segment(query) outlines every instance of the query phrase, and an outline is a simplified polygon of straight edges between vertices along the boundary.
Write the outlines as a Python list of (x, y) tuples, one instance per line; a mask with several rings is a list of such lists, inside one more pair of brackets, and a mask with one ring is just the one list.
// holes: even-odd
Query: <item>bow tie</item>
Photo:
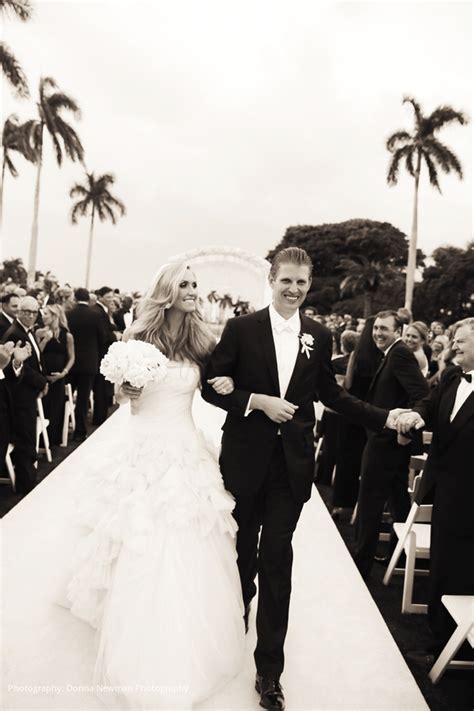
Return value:
[(463, 373), (465, 372), (461, 373), (461, 378), (465, 379), (468, 383), (471, 383), (472, 381), (472, 374), (470, 373)]
[(280, 322), (274, 325), (274, 330), (277, 335), (287, 332), (290, 333), (298, 334), (299, 330), (299, 323), (290, 323)]

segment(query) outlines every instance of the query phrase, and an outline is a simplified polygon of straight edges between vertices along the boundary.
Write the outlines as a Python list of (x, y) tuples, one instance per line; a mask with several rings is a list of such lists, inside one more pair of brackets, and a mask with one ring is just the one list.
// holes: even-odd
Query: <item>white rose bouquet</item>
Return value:
[(100, 363), (100, 373), (110, 382), (118, 386), (127, 383), (136, 388), (141, 388), (151, 382), (157, 382), (165, 377), (168, 358), (157, 348), (152, 344), (137, 340), (128, 340), (127, 342), (119, 341), (112, 344)]

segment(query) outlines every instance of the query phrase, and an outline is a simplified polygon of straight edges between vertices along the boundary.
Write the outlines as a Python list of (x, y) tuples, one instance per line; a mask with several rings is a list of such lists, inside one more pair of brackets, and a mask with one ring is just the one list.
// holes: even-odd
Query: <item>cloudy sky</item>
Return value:
[[(388, 221), (410, 233), (413, 181), (403, 174), (397, 187), (388, 188), (385, 178), (389, 155), (383, 142), (397, 128), (412, 128), (412, 109), (401, 101), (405, 94), (416, 96), (427, 113), (446, 103), (473, 116), (472, 4), (452, 2), (345, 3), (296, 0), (187, 0), (35, 2), (35, 17), (26, 25), (8, 19), (3, 34), (30, 78), (32, 101), (17, 101), (2, 81), (2, 118), (15, 111), (23, 119), (34, 116), (39, 76), (52, 76), (63, 90), (78, 100), (83, 118), (75, 126), (83, 141), (88, 169), (116, 174), (115, 194), (126, 203), (127, 215), (114, 228), (109, 222), (96, 225), (91, 285), (109, 284), (126, 289), (143, 288), (161, 263), (177, 253), (202, 245), (234, 245), (264, 256), (290, 225), (335, 222), (357, 217)], [(77, 286), (84, 281), (88, 220), (74, 227), (69, 223), (70, 186), (84, 178), (79, 164), (56, 165), (47, 140), (41, 197), (38, 266)], [(462, 159), (466, 179), (442, 175), (442, 195), (428, 187), (424, 174), (420, 198), (420, 246), (428, 253), (443, 243), (465, 246), (472, 237), (472, 127), (447, 127), (440, 136)], [(19, 179), (5, 179), (3, 255), (27, 258), (33, 207), (35, 169), (18, 159)]]

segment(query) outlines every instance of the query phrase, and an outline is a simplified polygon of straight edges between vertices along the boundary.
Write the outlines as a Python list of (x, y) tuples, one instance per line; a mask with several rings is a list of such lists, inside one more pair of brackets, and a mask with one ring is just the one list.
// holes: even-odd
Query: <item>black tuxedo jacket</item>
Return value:
[(474, 535), (474, 392), (469, 396), (456, 415), (451, 424), (450, 418), (461, 377), (461, 368), (448, 368), (443, 374), (439, 386), (413, 408), (424, 419), (427, 428), (433, 432), (433, 437), (416, 502), (421, 503), (434, 488), (434, 516), (448, 530), (459, 535)]
[(100, 361), (105, 351), (105, 337), (103, 324), (99, 314), (91, 307), (85, 304), (78, 304), (66, 313), (69, 329), (74, 339), (75, 353), (75, 361), (71, 371), (72, 375), (94, 375), (98, 374)]
[(0, 313), (0, 340), (3, 340), (4, 335), (8, 329), (9, 329), (12, 324), (11, 323), (6, 317), (3, 313)]
[[(34, 348), (32, 346), (32, 353), (30, 357), (24, 361), (22, 369), (22, 378), (15, 387), (15, 391), (14, 406), (31, 408), (36, 407), (36, 399), (47, 383), (44, 366), (40, 352), (39, 360)], [(4, 333), (3, 342), (12, 341), (16, 344), (19, 340), (22, 344), (30, 342), (27, 332), (18, 320), (15, 320), (8, 330)], [(6, 367), (11, 369), (11, 364)]]
[(99, 354), (100, 360), (106, 354), (110, 345), (116, 341), (115, 329), (114, 325), (110, 320), (109, 316), (100, 304), (96, 304), (89, 308), (98, 315), (102, 331), (102, 349)]
[[(293, 419), (280, 425), (271, 421), (263, 412), (256, 410), (244, 417), (250, 394), (256, 393), (280, 397), (278, 371), (269, 308), (229, 320), (207, 366), (202, 393), (205, 400), (226, 410), (228, 414), (223, 429), (221, 466), (226, 488), (236, 495), (249, 494), (258, 490), (265, 476), (279, 430), (281, 435), (290, 484), (294, 497), (302, 503), (310, 498), (314, 469), (314, 402), (319, 400), (332, 409), (370, 428), (383, 429), (389, 410), (372, 407), (348, 394), (337, 385), (331, 364), (332, 340), (330, 331), (317, 322), (301, 314), (301, 333), (310, 334), (315, 339), (308, 358), (300, 347), (285, 399), (298, 406)], [(234, 378), (235, 390), (230, 396), (219, 396), (205, 380), (220, 375), (226, 375)]]
[[(389, 409), (400, 408), (409, 408), (429, 393), (429, 385), (426, 379), (422, 374), (416, 358), (403, 341), (399, 340), (393, 345), (386, 356), (382, 360), (373, 378), (368, 391), (366, 401), (380, 407), (385, 407)], [(397, 432), (390, 430), (385, 430), (379, 435), (394, 445), (397, 438)], [(412, 447), (414, 451), (420, 450), (421, 438), (421, 432), (414, 442)]]

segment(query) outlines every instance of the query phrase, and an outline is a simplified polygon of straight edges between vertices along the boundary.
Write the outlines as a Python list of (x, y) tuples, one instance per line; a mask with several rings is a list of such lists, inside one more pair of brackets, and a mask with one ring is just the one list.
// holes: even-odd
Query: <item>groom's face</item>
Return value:
[(270, 277), (270, 283), (273, 293), (273, 306), (282, 317), (287, 318), (291, 317), (301, 306), (305, 299), (311, 284), (311, 280), (309, 267), (305, 265), (299, 265), (291, 263), (282, 263), (279, 267), (275, 277)]

